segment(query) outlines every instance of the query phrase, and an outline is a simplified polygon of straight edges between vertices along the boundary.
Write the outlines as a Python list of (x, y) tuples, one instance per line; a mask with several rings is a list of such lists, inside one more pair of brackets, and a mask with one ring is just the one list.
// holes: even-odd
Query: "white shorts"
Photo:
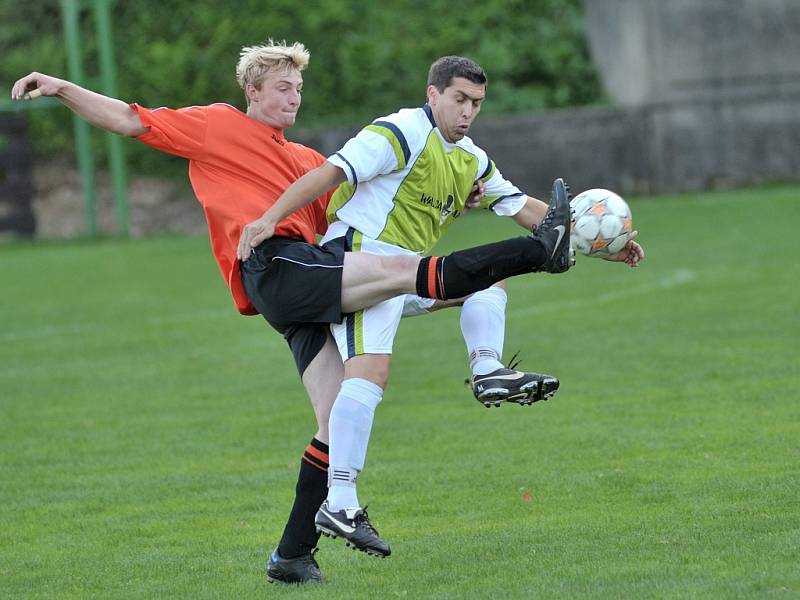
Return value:
[[(355, 356), (365, 354), (391, 354), (395, 335), (401, 318), (426, 313), (436, 300), (409, 294), (395, 297), (360, 311), (346, 315), (341, 324), (331, 324), (331, 330), (343, 361)], [(397, 246), (369, 238), (351, 230), (352, 244), (352, 251), (386, 256), (416, 253)], [(348, 235), (349, 226), (342, 222), (336, 222), (330, 227), (320, 243), (325, 244), (332, 239)]]

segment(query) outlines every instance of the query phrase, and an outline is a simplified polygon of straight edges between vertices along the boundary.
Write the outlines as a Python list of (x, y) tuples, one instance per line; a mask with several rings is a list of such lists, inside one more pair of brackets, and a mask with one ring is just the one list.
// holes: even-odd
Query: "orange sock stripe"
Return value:
[(428, 290), (431, 296), (438, 299), (437, 297), (436, 276), (437, 278), (437, 266), (439, 261), (439, 257), (430, 257), (430, 262), (429, 260), (428, 267), (427, 280)]
[(318, 461), (313, 457), (308, 456), (304, 454), (302, 458), (304, 461), (323, 472), (326, 473), (328, 472), (328, 468), (318, 463)]
[(305, 450), (305, 452), (317, 459), (322, 463), (328, 466), (329, 462), (329, 455), (322, 451), (309, 444)]

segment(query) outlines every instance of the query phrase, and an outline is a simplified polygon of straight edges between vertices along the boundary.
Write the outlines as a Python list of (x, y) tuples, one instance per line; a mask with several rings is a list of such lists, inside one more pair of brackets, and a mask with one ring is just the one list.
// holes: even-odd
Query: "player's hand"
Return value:
[(473, 185), (471, 192), (465, 203), (465, 206), (463, 212), (479, 207), (485, 193), (485, 186), (483, 182), (477, 179)]
[(62, 88), (67, 83), (63, 80), (36, 72), (32, 72), (26, 76), (16, 81), (12, 88), (11, 95), (12, 100), (30, 100), (40, 96), (56, 96)]
[(263, 216), (262, 217), (248, 224), (243, 228), (238, 245), (237, 252), (237, 258), (242, 261), (246, 260), (250, 256), (252, 249), (265, 240), (273, 236), (275, 226), (273, 222)]
[(646, 256), (643, 248), (635, 239), (638, 235), (638, 231), (633, 231), (630, 239), (622, 250), (605, 258), (606, 260), (616, 262), (623, 262), (627, 264), (631, 267), (637, 267), (639, 262)]

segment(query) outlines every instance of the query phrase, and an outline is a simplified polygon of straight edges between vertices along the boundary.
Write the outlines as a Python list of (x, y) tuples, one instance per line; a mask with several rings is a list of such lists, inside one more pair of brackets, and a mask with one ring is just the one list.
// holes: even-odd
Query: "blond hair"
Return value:
[(265, 44), (242, 48), (239, 61), (236, 68), (236, 78), (241, 88), (245, 89), (248, 83), (258, 88), (270, 71), (281, 68), (295, 68), (301, 72), (307, 65), (310, 58), (310, 53), (302, 43), (296, 42), (288, 47), (285, 41), (276, 44), (270, 37)]

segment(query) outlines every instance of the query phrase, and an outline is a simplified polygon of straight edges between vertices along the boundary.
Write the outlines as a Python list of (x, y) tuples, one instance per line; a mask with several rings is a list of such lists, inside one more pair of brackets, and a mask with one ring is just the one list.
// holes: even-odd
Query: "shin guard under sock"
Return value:
[(375, 411), (382, 398), (383, 391), (381, 387), (370, 381), (359, 378), (348, 378), (343, 380), (329, 417), (329, 438), (331, 447), (327, 502), (329, 508), (333, 511), (359, 507), (356, 489), (356, 476), (363, 470)]

